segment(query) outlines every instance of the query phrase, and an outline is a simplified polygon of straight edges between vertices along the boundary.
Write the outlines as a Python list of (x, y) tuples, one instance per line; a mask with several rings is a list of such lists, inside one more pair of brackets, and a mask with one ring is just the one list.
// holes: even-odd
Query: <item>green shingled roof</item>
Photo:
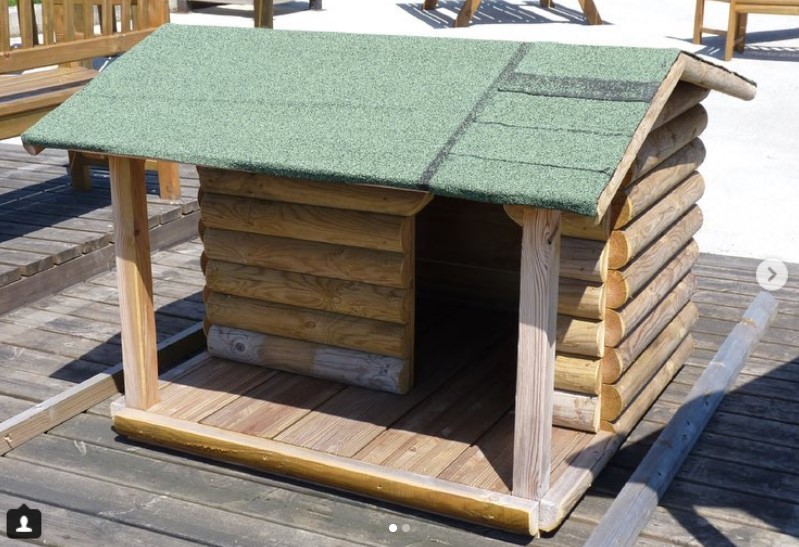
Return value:
[(663, 78), (678, 57), (680, 51), (553, 44), (165, 25), (101, 73), (89, 85), (23, 135), (26, 144), (171, 160), (187, 163), (336, 182), (363, 183), (428, 190), (434, 193), (498, 203), (528, 204), (595, 215), (598, 197), (609, 181)]

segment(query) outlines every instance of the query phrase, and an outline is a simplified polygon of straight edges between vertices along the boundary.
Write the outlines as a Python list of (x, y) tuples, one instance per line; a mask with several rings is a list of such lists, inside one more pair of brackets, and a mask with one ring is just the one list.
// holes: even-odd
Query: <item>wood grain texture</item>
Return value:
[(396, 393), (406, 393), (410, 387), (410, 361), (404, 359), (299, 340), (217, 325), (211, 325), (208, 335), (208, 351), (212, 355), (250, 364), (263, 366), (343, 383)]
[(605, 329), (605, 344), (612, 347), (616, 345), (645, 318), (660, 301), (664, 295), (670, 293), (676, 284), (693, 268), (699, 257), (698, 245), (692, 241), (669, 262), (663, 268), (643, 289), (619, 309), (610, 309), (606, 310)]
[[(607, 215), (599, 219), (595, 217), (589, 217), (563, 211), (562, 216), (562, 236), (573, 237), (579, 239), (585, 239), (597, 241), (606, 241), (610, 234), (609, 218)], [(525, 207), (516, 205), (507, 205), (503, 206), (506, 213), (517, 225), (522, 226)]]
[(255, 173), (198, 167), (202, 190), (212, 193), (266, 200), (401, 216), (414, 216), (434, 198), (432, 193), (394, 189), (385, 187), (300, 180)]
[(304, 274), (308, 274), (398, 288), (406, 288), (410, 286), (413, 275), (413, 267), (409, 254), (369, 250), (346, 246), (312, 242), (218, 229), (207, 229), (203, 239), (206, 249), (206, 255), (210, 259)]
[[(693, 328), (700, 315), (695, 304), (689, 302), (649, 345), (634, 362), (643, 361), (663, 361), (673, 353), (679, 343)], [(611, 384), (618, 381), (627, 369), (621, 368), (618, 361), (607, 360), (602, 369), (602, 383)], [(628, 368), (635, 363), (627, 363)]]
[(298, 308), (212, 292), (206, 303), (207, 317), (211, 324), (230, 327), (301, 340), (401, 358), (409, 358), (413, 349), (409, 347), (409, 327), (386, 322), (314, 310)]
[(367, 494), (380, 499), (423, 509), (480, 524), (487, 524), (518, 533), (534, 534), (538, 503), (531, 500), (524, 500), (413, 473), (387, 469), (374, 465), (256, 437), (225, 431), (220, 429), (130, 409), (123, 409), (114, 416), (114, 426), (120, 432), (131, 437), (205, 456), (218, 457), (257, 469), (265, 469), (286, 476), (316, 482), (347, 491)]
[(672, 320), (688, 302), (695, 289), (696, 281), (692, 274), (688, 274), (675, 288), (670, 294), (666, 296), (638, 326), (615, 348), (607, 348), (605, 354), (605, 361), (610, 370), (626, 370), (641, 354), (657, 336)]
[(600, 394), (601, 384), (602, 360), (558, 353), (556, 356), (554, 384), (555, 388), (559, 390), (591, 395), (596, 395)]
[(614, 222), (613, 227), (618, 229), (623, 227), (641, 214), (699, 167), (705, 158), (705, 148), (701, 140), (695, 139), (659, 165), (644, 177), (624, 187), (618, 194), (614, 200), (611, 214)]
[(703, 87), (720, 90), (726, 94), (745, 100), (750, 100), (754, 98), (756, 93), (756, 85), (734, 73), (715, 65), (701, 61), (686, 54), (681, 54), (680, 58), (682, 62), (682, 80)]
[(115, 232), (115, 247), (122, 333), (122, 349), (126, 397), (126, 404), (132, 408), (146, 409), (158, 402), (158, 373), (155, 323), (152, 290), (152, 279), (144, 165), (143, 161), (125, 158), (111, 157), (109, 161)]
[(691, 207), (700, 199), (704, 191), (704, 181), (701, 175), (694, 173), (660, 200), (638, 217), (621, 229), (613, 231), (610, 238), (609, 267), (613, 269), (618, 269), (624, 267), (650, 243), (666, 230)]
[(551, 461), (551, 431), (553, 404), (557, 302), (560, 259), (560, 212), (538, 209), (525, 210), (523, 229), (519, 318), (519, 337), (514, 437), (513, 496), (539, 500), (549, 488)]
[(654, 124), (653, 130), (667, 123), (688, 110), (702, 102), (709, 95), (711, 90), (709, 88), (700, 86), (684, 81), (680, 81), (675, 87)]
[(615, 383), (602, 385), (602, 397), (601, 420), (613, 423), (629, 407), (660, 370), (669, 360), (683, 341), (689, 334), (689, 329), (696, 319), (695, 307), (690, 305), (685, 308), (684, 313), (679, 314)]
[(402, 324), (410, 323), (411, 319), (413, 292), (409, 290), (392, 288), (352, 281), (347, 281), (311, 275), (287, 272), (214, 260), (209, 260), (205, 271), (208, 288), (216, 292), (304, 308), (308, 308)]
[(593, 433), (599, 431), (600, 419), (600, 397), (555, 390), (553, 397), (553, 425)]
[(203, 198), (201, 213), (205, 228), (215, 228), (309, 241), (349, 246), (383, 251), (406, 252), (412, 247), (413, 217), (403, 217), (268, 201), (206, 193)]
[(595, 241), (566, 237), (562, 238), (560, 273), (562, 277), (588, 281), (601, 282), (606, 280), (608, 267), (608, 248), (606, 243)]
[(606, 286), (606, 303), (609, 308), (619, 308), (630, 298), (641, 290), (650, 280), (654, 278), (664, 265), (673, 257), (687, 244), (702, 225), (703, 216), (699, 207), (695, 206), (676, 222), (659, 238), (655, 241), (633, 261), (622, 269), (609, 271)]
[(605, 333), (604, 322), (581, 319), (558, 314), (556, 325), (556, 343), (559, 351), (572, 354), (591, 357), (603, 357), (605, 344)]
[(609, 540), (633, 543), (643, 528), (663, 495), (699, 438), (725, 394), (730, 390), (753, 348), (776, 315), (777, 303), (773, 296), (766, 292), (761, 292), (746, 311), (742, 320), (734, 329), (719, 349), (708, 367), (688, 394), (683, 403), (661, 433), (658, 439), (622, 490), (590, 538), (587, 545), (598, 546), (606, 545)]
[(700, 103), (652, 132), (643, 144), (630, 168), (629, 177), (633, 180), (638, 179), (648, 173), (658, 165), (701, 134), (707, 126), (707, 112)]

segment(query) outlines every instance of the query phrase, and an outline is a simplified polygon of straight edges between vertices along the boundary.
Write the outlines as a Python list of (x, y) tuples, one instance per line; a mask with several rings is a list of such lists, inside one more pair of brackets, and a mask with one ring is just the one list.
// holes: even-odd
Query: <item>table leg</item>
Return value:
[(455, 27), (464, 27), (468, 26), (474, 13), (479, 6), (481, 0), (465, 0), (464, 4), (459, 13), (454, 24)]
[(602, 24), (602, 20), (595, 5), (594, 0), (579, 0), (579, 3), (584, 14), (587, 20), (588, 24), (593, 25), (597, 25)]
[(116, 262), (122, 332), (122, 349), (126, 407), (145, 410), (158, 402), (158, 376), (156, 338), (154, 315), (144, 160), (110, 156), (109, 162), (112, 204), (115, 233)]
[(524, 212), (522, 244), (517, 375), (515, 410), (513, 475), (513, 495), (534, 500), (541, 499), (548, 489), (550, 476), (557, 305), (560, 255), (560, 211), (528, 208)]

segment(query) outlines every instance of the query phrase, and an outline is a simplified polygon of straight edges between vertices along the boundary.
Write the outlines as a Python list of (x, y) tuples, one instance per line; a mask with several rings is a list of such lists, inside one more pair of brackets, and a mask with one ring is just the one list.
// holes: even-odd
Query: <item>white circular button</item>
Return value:
[(762, 288), (768, 291), (775, 291), (781, 289), (787, 281), (788, 277), (788, 270), (786, 265), (781, 261), (777, 259), (766, 259), (761, 262), (758, 267), (756, 273), (756, 277), (758, 282)]

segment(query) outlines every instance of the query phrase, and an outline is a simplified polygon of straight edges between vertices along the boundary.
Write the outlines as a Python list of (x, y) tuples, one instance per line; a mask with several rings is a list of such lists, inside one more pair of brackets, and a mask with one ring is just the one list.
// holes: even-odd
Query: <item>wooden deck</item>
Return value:
[[(415, 543), (462, 545), (527, 544), (531, 539), (466, 524), (177, 453), (125, 440), (111, 430), (108, 400), (0, 457), (0, 504), (10, 509), (24, 502), (44, 512), (44, 543), (89, 544), (110, 540), (116, 544), (178, 545), (350, 544), (405, 545)], [(778, 316), (677, 477), (639, 540), (639, 544), (752, 545), (799, 545), (799, 265), (791, 265), (789, 285), (776, 293), (781, 306)], [(119, 362), (118, 325), (113, 273), (100, 273), (0, 316), (0, 420), (8, 418)], [(687, 366), (677, 376), (561, 528), (535, 544), (579, 545), (586, 539), (612, 499), (759, 287), (754, 281), (755, 261), (704, 255), (696, 269), (699, 287), (695, 300), (702, 316), (693, 333), (698, 345)], [(202, 318), (200, 245), (191, 241), (154, 254), (158, 337), (166, 337)], [(454, 438), (479, 437), (475, 431), (453, 432)], [(38, 158), (19, 163), (36, 172)], [(0, 161), (8, 162), (5, 149), (0, 149)], [(389, 524), (397, 524), (397, 532), (389, 532)], [(470, 387), (479, 391), (479, 380)]]

